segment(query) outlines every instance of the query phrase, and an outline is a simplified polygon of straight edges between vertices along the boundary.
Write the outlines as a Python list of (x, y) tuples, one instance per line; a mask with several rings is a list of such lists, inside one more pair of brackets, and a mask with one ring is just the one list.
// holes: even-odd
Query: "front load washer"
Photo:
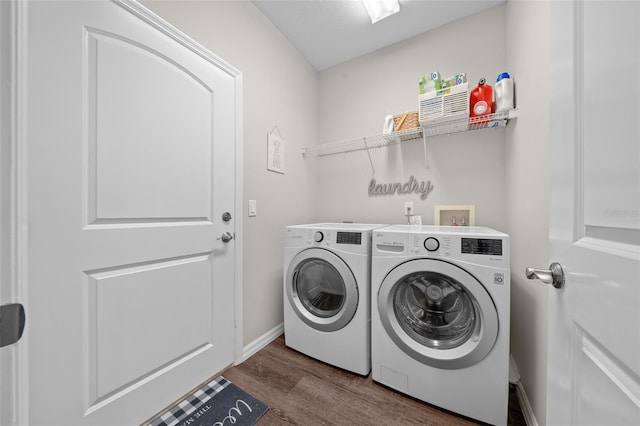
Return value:
[(370, 371), (370, 269), (372, 231), (384, 225), (344, 223), (324, 223), (307, 225), (290, 226), (286, 227), (284, 257), (284, 325), (286, 345), (309, 356), (343, 369), (362, 375), (368, 375)]
[(421, 400), (462, 415), (495, 425), (507, 425), (509, 386), (510, 273), (509, 258), (509, 236), (490, 228), (461, 226), (453, 227), (397, 225), (374, 230), (372, 249), (372, 374), (373, 380)]

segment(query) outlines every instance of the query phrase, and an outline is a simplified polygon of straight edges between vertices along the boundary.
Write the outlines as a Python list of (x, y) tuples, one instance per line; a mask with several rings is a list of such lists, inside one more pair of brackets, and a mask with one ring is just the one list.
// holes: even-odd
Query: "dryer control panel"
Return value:
[(285, 239), (285, 248), (292, 247), (318, 247), (340, 252), (366, 255), (370, 253), (372, 231), (353, 229), (334, 229), (327, 227), (299, 226), (292, 226), (286, 228)]
[[(335, 244), (363, 245), (362, 232), (357, 232), (335, 231)], [(327, 238), (331, 238), (334, 232), (325, 230), (323, 231), (317, 230), (313, 236), (313, 240), (317, 243), (321, 243)]]

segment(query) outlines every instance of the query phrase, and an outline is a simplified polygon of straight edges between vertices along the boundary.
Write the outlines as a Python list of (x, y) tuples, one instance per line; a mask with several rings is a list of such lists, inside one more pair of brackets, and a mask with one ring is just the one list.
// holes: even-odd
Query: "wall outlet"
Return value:
[(422, 220), (421, 216), (412, 216), (409, 221), (409, 224), (412, 225), (422, 225)]
[(412, 202), (405, 202), (404, 207), (404, 215), (407, 216), (412, 216), (414, 213), (414, 203)]

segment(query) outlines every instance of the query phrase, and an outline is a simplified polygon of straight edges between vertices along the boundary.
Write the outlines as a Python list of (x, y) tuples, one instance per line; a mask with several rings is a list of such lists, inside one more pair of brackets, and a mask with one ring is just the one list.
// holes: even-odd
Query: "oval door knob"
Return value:
[(525, 274), (528, 279), (540, 279), (543, 283), (552, 285), (556, 288), (562, 288), (565, 282), (565, 278), (563, 270), (560, 264), (555, 262), (550, 265), (548, 270), (530, 268), (527, 268)]
[(229, 232), (224, 232), (218, 239), (218, 240), (222, 240), (222, 242), (227, 243), (233, 239), (233, 235)]

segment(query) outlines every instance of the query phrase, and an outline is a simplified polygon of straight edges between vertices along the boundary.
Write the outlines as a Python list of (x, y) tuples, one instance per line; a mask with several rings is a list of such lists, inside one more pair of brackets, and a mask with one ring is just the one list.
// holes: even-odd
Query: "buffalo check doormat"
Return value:
[(261, 416), (267, 411), (269, 407), (233, 384), (221, 375), (214, 379), (172, 407), (168, 411), (143, 426), (249, 426), (254, 425)]

